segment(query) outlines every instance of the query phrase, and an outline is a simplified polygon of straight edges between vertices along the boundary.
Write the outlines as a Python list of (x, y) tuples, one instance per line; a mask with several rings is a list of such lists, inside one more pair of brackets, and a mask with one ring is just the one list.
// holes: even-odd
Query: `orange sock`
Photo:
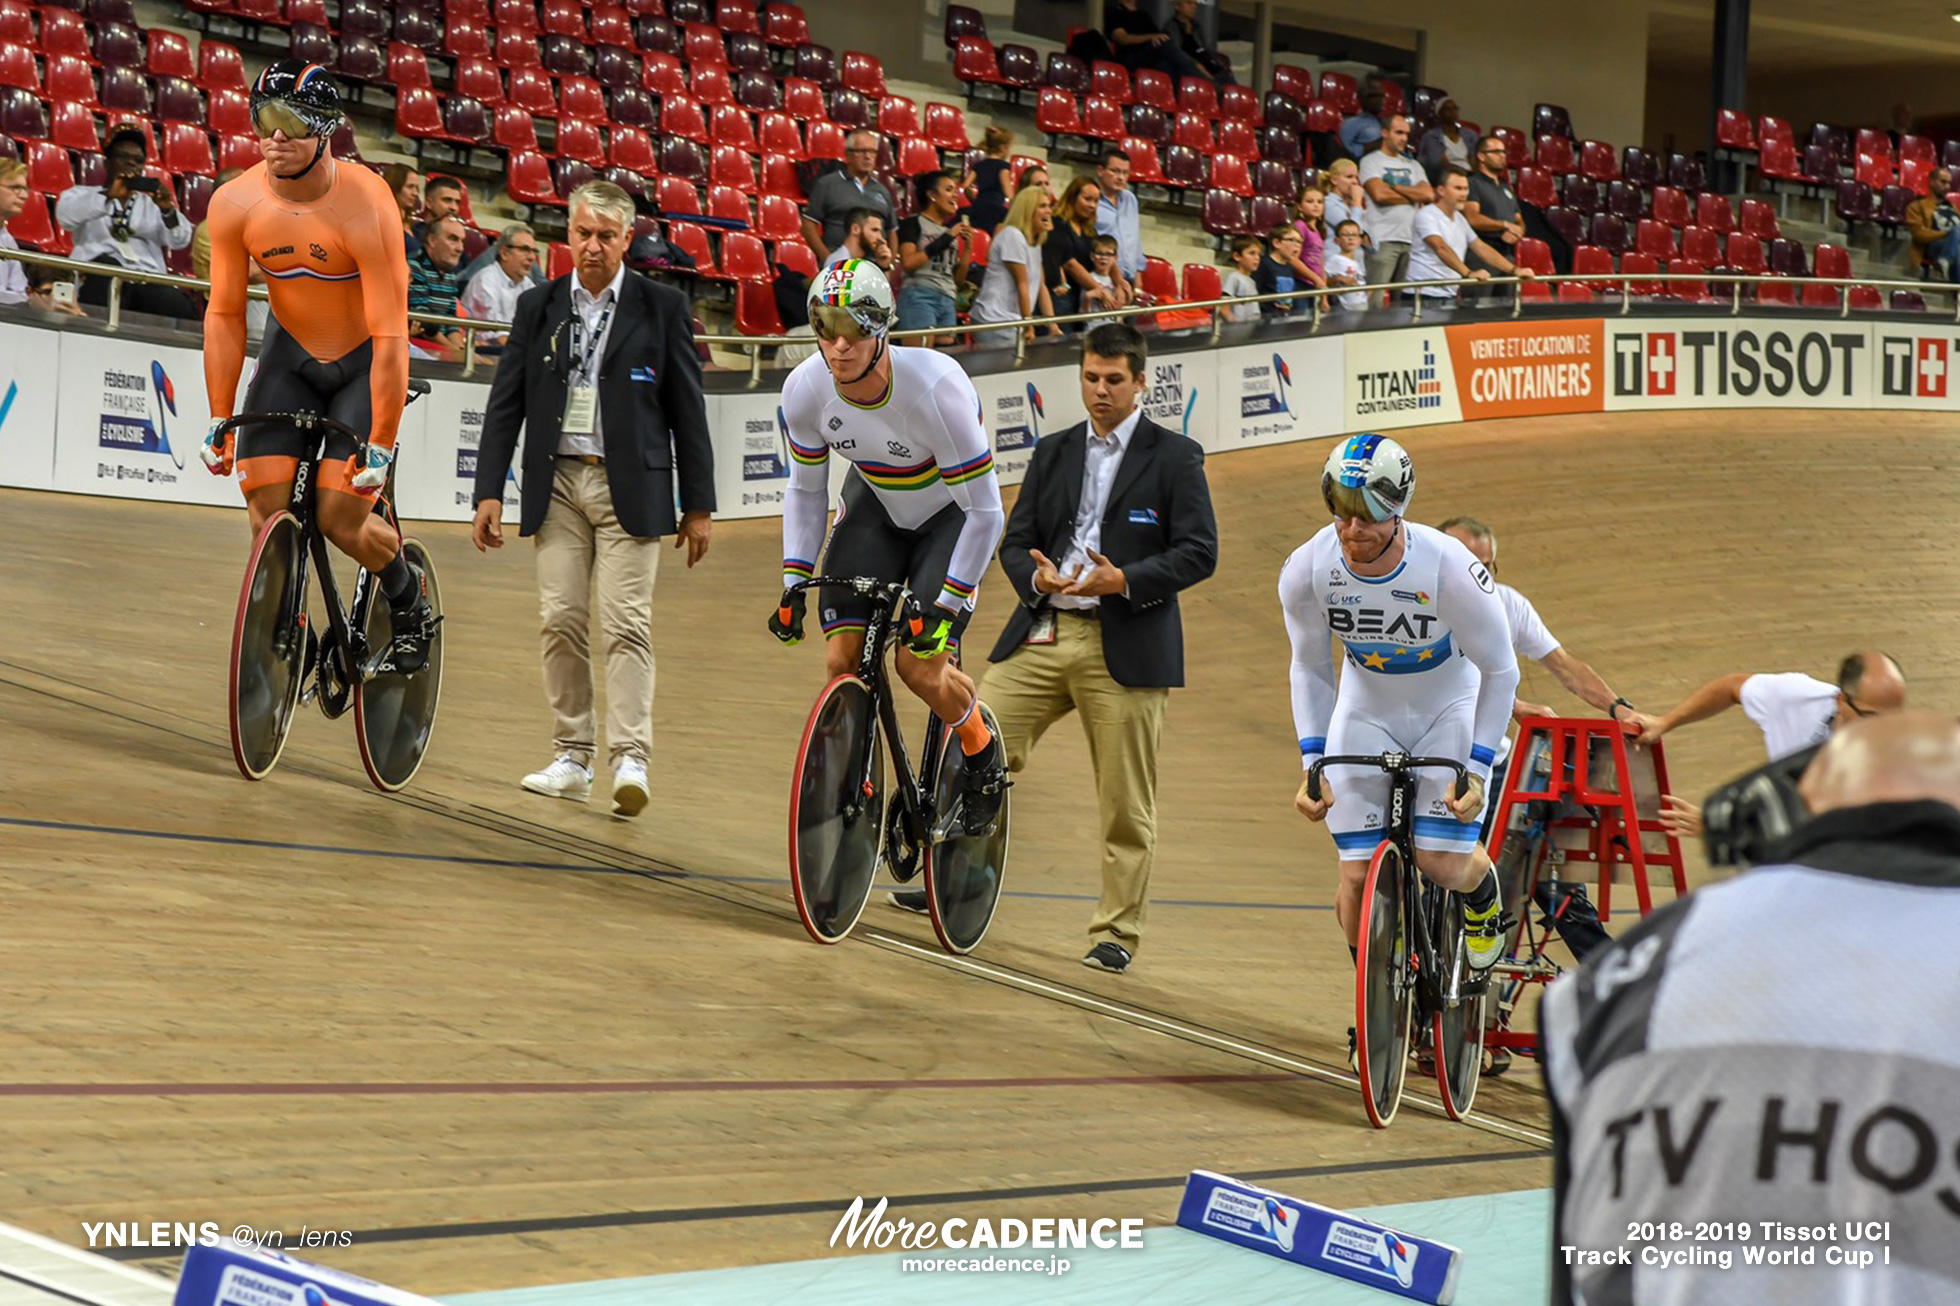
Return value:
[(974, 707), (970, 707), (966, 716), (953, 728), (961, 741), (963, 751), (966, 756), (977, 755), (987, 748), (993, 737), (982, 714), (977, 712), (977, 699)]

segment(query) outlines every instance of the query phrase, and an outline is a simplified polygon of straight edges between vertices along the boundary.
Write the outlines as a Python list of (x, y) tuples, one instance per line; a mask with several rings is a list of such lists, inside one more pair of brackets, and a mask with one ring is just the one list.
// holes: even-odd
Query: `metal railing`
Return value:
[[(1423, 296), (1421, 289), (1543, 285), (1552, 288), (1552, 296), (1534, 302), (1515, 292), (1510, 295), (1512, 319), (1521, 318), (1529, 301), (1560, 309), (1583, 305), (1585, 301), (1559, 301), (1556, 286), (1572, 284), (1595, 288), (1610, 282), (1618, 287), (1620, 316), (1630, 315), (1635, 298), (1655, 298), (1634, 288), (1676, 282), (1727, 286), (1729, 315), (1740, 316), (1748, 287), (1766, 285), (1794, 288), (1800, 298), (1804, 286), (1824, 286), (1836, 289), (1838, 316), (1850, 316), (1852, 288), (1864, 286), (1886, 294), (1898, 289), (1923, 296), (1952, 295), (1954, 321), (1960, 325), (1960, 284), (1901, 279), (1797, 277), (1731, 273), (1617, 273), (1548, 274), (1530, 279), (1513, 276), (1303, 289), (1260, 296), (1156, 304), (947, 328), (894, 330), (889, 338), (900, 341), (1013, 332), (1015, 362), (1025, 360), (1029, 330), (1172, 313), (1209, 313), (1211, 340), (1222, 338), (1230, 308), (1281, 302), (1310, 301), (1309, 335), (1320, 331), (1331, 300), (1363, 290), (1370, 298), (1369, 311), (1379, 311), (1381, 294), (1396, 292), (1393, 308), (1406, 308), (1412, 321), (1421, 322), (1424, 311), (1450, 310), (1460, 304), (1454, 296)], [(121, 328), (121, 288), (124, 280), (208, 293), (209, 281), (88, 262), (26, 250), (0, 250), (0, 256), (68, 272), (110, 277), (107, 328), (113, 331)], [(812, 347), (814, 336), (701, 335), (695, 342), (746, 354), (751, 388), (761, 384), (764, 350), (787, 346)], [(476, 337), (508, 333), (512, 324), (411, 311), (408, 319), (464, 333), (462, 375), (473, 378), (478, 368)], [(1679, 307), (1711, 307), (1709, 300), (1678, 300)], [(248, 296), (266, 299), (263, 286), (251, 286)], [(1297, 309), (1276, 321), (1304, 315)]]

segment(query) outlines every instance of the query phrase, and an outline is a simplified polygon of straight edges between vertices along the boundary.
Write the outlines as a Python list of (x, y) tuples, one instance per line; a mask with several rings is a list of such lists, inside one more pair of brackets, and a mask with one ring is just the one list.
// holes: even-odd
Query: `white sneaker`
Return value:
[(522, 782), (522, 789), (545, 796), (576, 801), (587, 801), (592, 783), (592, 769), (569, 755), (559, 755), (547, 768), (527, 775)]
[(621, 760), (615, 771), (613, 785), (613, 817), (627, 819), (638, 815), (647, 805), (649, 794), (646, 763), (629, 756)]

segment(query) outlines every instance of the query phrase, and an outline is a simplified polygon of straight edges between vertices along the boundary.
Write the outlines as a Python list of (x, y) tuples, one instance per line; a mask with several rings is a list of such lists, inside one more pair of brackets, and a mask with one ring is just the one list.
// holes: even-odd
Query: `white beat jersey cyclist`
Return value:
[(785, 586), (810, 578), (827, 526), (828, 458), (832, 451), (849, 460), (897, 527), (916, 531), (951, 503), (966, 513), (941, 592), (932, 601), (950, 613), (973, 608), (975, 592), (1004, 530), (1005, 518), (989, 440), (972, 383), (956, 362), (932, 349), (890, 347), (892, 379), (884, 401), (868, 408), (841, 397), (821, 353), (805, 360), (792, 371), (782, 391), (782, 417), (792, 462), (784, 510)]
[[(1326, 526), (1291, 555), (1280, 573), (1279, 595), (1292, 648), (1292, 706), (1304, 767), (1329, 754), (1378, 754), (1389, 750), (1460, 760), (1487, 788), (1493, 761), (1511, 717), (1520, 676), (1504, 608), (1489, 573), (1461, 542), (1433, 528), (1404, 522), (1405, 556), (1394, 572), (1379, 578), (1357, 576), (1346, 566), (1335, 525)], [(1385, 832), (1388, 779), (1385, 773), (1344, 766), (1326, 822), (1343, 860), (1360, 860), (1370, 853)], [(1467, 853), (1477, 842), (1481, 815), (1459, 822), (1443, 801), (1453, 782), (1447, 773), (1431, 771), (1419, 778), (1414, 834), (1418, 849)], [(1330, 634), (1342, 642), (1347, 666), (1337, 682)]]

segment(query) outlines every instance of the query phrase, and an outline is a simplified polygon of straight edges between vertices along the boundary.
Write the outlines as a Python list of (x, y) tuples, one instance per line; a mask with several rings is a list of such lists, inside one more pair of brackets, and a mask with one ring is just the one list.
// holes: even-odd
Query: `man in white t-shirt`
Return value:
[(1378, 149), (1361, 158), (1358, 175), (1370, 203), (1366, 211), (1367, 230), (1373, 245), (1366, 259), (1367, 282), (1379, 285), (1403, 280), (1409, 263), (1412, 228), (1417, 206), (1433, 202), (1436, 194), (1418, 160), (1407, 153), (1409, 130), (1407, 117), (1393, 114), (1386, 120)]
[[(1458, 279), (1490, 280), (1490, 272), (1484, 268), (1471, 269), (1464, 257), (1474, 251), (1482, 262), (1504, 274), (1530, 279), (1535, 275), (1530, 269), (1522, 268), (1478, 238), (1461, 210), (1469, 197), (1469, 174), (1462, 168), (1447, 166), (1435, 191), (1435, 202), (1417, 211), (1412, 222), (1412, 239), (1406, 280), (1413, 282), (1446, 282)], [(1405, 290), (1404, 295), (1421, 294), (1425, 299), (1455, 302), (1459, 291), (1456, 285), (1425, 286), (1418, 292)]]
[[(1838, 726), (1852, 719), (1898, 712), (1906, 706), (1906, 686), (1902, 670), (1891, 656), (1879, 651), (1865, 651), (1847, 656), (1839, 666), (1835, 686), (1801, 673), (1739, 673), (1708, 681), (1642, 733), (1638, 742), (1648, 746), (1679, 726), (1712, 717), (1738, 703), (1762, 732), (1769, 760), (1774, 761), (1825, 741)], [(1670, 795), (1663, 817), (1677, 835), (1700, 835), (1702, 828), (1700, 808)]]

